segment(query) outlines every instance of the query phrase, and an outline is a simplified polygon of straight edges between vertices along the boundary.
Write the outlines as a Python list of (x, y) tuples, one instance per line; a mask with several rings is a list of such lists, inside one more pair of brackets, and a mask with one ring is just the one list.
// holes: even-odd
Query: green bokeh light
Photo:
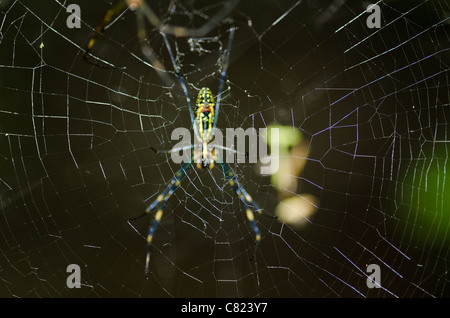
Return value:
[[(265, 137), (269, 146), (278, 146), (283, 154), (291, 147), (297, 144), (302, 140), (302, 136), (299, 130), (295, 129), (291, 126), (287, 126), (272, 124), (267, 127), (267, 134), (268, 135), (264, 134), (264, 139)], [(272, 140), (270, 130), (274, 128), (279, 129), (279, 136), (278, 140)]]
[(444, 151), (429, 153), (424, 160), (418, 161), (410, 166), (405, 179), (407, 185), (401, 193), (403, 197), (401, 201), (406, 205), (401, 208), (401, 219), (406, 222), (406, 228), (410, 231), (412, 240), (421, 245), (433, 245), (445, 243), (450, 243), (450, 175), (450, 168), (447, 149)]

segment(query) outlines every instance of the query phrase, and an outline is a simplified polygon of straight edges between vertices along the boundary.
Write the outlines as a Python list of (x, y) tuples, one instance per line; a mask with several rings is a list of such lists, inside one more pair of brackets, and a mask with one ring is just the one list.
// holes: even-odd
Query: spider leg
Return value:
[(177, 64), (170, 45), (166, 35), (165, 33), (161, 33), (168, 51), (173, 67), (177, 75), (179, 81), (181, 85), (188, 105), (190, 116), (192, 126), (197, 137), (200, 141), (202, 139), (196, 125), (193, 123), (195, 123), (195, 119), (194, 110), (192, 106), (191, 100), (188, 93), (184, 78), (180, 69), (177, 65)]
[(149, 205), (144, 213), (136, 217), (128, 219), (128, 223), (129, 223), (155, 211), (154, 219), (151, 224), (150, 224), (146, 241), (147, 241), (147, 249), (145, 271), (145, 277), (148, 278), (149, 272), (150, 256), (152, 239), (155, 232), (162, 218), (163, 212), (166, 204), (169, 199), (173, 194), (179, 187), (181, 182), (184, 178), (191, 165), (191, 161), (183, 165), (181, 169), (176, 172), (174, 176), (168, 184), (164, 191)]
[(229, 63), (230, 54), (231, 52), (232, 44), (234, 37), (235, 29), (234, 27), (230, 29), (230, 30), (227, 48), (223, 67), (220, 80), (217, 98), (216, 105), (216, 111), (215, 109), (216, 114), (214, 124), (213, 135), (214, 131), (217, 124), (220, 106), (222, 96), (223, 88)]
[(150, 146), (150, 149), (156, 153), (157, 154), (167, 154), (180, 151), (181, 150), (185, 150), (194, 148), (194, 145), (188, 145), (186, 146), (175, 148), (170, 149), (172, 150), (160, 150), (153, 148), (155, 147)]
[(221, 169), (232, 188), (239, 198), (244, 204), (245, 208), (246, 216), (251, 226), (255, 236), (255, 246), (253, 254), (250, 260), (254, 259), (258, 245), (261, 239), (260, 231), (256, 223), (254, 211), (258, 213), (258, 214), (262, 214), (262, 211), (256, 203), (244, 188), (240, 184), (236, 176), (227, 163), (223, 162), (219, 164)]

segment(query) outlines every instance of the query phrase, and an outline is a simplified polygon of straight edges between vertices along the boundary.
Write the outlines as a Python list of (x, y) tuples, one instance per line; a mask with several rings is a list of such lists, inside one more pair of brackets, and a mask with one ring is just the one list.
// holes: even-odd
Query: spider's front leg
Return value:
[(262, 211), (256, 203), (243, 187), (240, 184), (236, 176), (229, 166), (229, 165), (224, 162), (221, 163), (219, 163), (221, 169), (229, 183), (232, 187), (234, 191), (238, 196), (240, 200), (244, 203), (245, 208), (246, 216), (251, 226), (255, 236), (255, 246), (253, 254), (250, 260), (254, 259), (258, 245), (261, 239), (260, 231), (256, 223), (255, 216), (255, 212), (262, 215)]
[(144, 213), (136, 217), (128, 219), (128, 222), (131, 222), (140, 218), (150, 213), (152, 213), (156, 210), (153, 221), (149, 227), (147, 238), (147, 250), (145, 270), (145, 277), (148, 278), (149, 270), (150, 259), (151, 245), (154, 233), (162, 217), (165, 206), (168, 200), (179, 187), (181, 182), (184, 178), (192, 163), (193, 162), (188, 162), (183, 165), (181, 169), (177, 171), (163, 192), (149, 205)]

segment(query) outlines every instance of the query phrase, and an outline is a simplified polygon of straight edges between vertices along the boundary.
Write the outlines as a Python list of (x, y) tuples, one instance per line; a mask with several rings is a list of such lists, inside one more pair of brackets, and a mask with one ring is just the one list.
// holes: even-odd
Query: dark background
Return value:
[[(115, 69), (93, 66), (82, 58), (92, 31), (112, 4), (107, 1), (5, 1), (1, 2), (0, 45), (0, 296), (5, 297), (414, 297), (449, 297), (449, 186), (448, 182), (449, 56), (448, 1), (381, 1), (382, 29), (370, 29), (365, 25), (367, 3), (356, 1), (241, 1), (229, 16), (207, 34), (203, 46), (208, 52), (191, 51), (186, 38), (168, 37), (185, 74), (192, 100), (200, 86), (209, 85), (216, 95), (219, 81), (219, 61), (231, 26), (237, 27), (218, 127), (261, 127), (274, 122), (300, 130), (310, 150), (305, 168), (298, 177), (298, 193), (313, 193), (321, 205), (306, 227), (296, 229), (266, 217), (257, 218), (263, 238), (253, 262), (249, 262), (254, 242), (243, 208), (217, 168), (211, 172), (193, 169), (169, 203), (154, 239), (150, 278), (144, 280), (145, 238), (150, 216), (130, 225), (126, 219), (141, 214), (179, 168), (164, 156), (158, 156), (148, 148), (169, 149), (173, 143), (169, 135), (175, 127), (191, 127), (186, 102), (175, 77), (161, 34), (147, 22), (147, 37), (176, 86), (167, 86), (143, 57), (137, 36), (135, 14), (128, 11), (99, 36), (92, 53)], [(169, 1), (148, 2), (164, 23), (193, 27), (204, 24), (205, 18), (223, 9), (224, 1), (176, 1), (176, 11), (168, 11)], [(269, 178), (260, 176), (251, 164), (233, 165), (243, 185), (263, 209), (272, 215), (279, 200)], [(82, 288), (75, 290), (66, 287), (66, 267), (73, 262), (81, 267)], [(365, 266), (374, 263), (380, 265), (382, 289), (367, 289)], [(68, 29), (66, 6), (74, 2), (81, 6), (81, 29)]]

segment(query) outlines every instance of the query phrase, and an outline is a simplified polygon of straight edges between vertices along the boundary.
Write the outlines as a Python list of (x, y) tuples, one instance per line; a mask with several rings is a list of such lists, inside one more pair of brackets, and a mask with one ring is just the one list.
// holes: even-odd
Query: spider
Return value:
[[(154, 212), (154, 218), (149, 227), (147, 238), (147, 249), (145, 269), (145, 277), (148, 278), (152, 240), (158, 225), (161, 221), (166, 204), (169, 199), (180, 186), (188, 171), (194, 162), (198, 169), (214, 169), (216, 162), (223, 173), (227, 181), (244, 205), (245, 209), (245, 213), (254, 234), (255, 244), (253, 255), (249, 260), (253, 259), (258, 245), (261, 239), (261, 235), (255, 219), (255, 212), (262, 215), (262, 211), (257, 204), (242, 186), (235, 174), (228, 164), (221, 161), (215, 151), (215, 147), (210, 144), (214, 138), (214, 132), (217, 122), (224, 82), (225, 80), (235, 29), (231, 28), (230, 30), (224, 63), (220, 79), (219, 87), (216, 102), (210, 89), (206, 87), (201, 88), (196, 98), (195, 109), (192, 109), (191, 102), (183, 76), (175, 61), (171, 48), (166, 36), (163, 34), (164, 40), (169, 52), (171, 60), (179, 81), (183, 89), (190, 113), (192, 125), (196, 137), (199, 142), (200, 149), (195, 149), (193, 145), (188, 147), (194, 148), (190, 160), (182, 165), (182, 166), (174, 175), (167, 186), (147, 208), (143, 214), (128, 220), (129, 223)], [(158, 151), (152, 147), (150, 148), (158, 154), (172, 152), (170, 151)]]
[[(159, 31), (163, 38), (166, 46), (174, 69), (183, 90), (189, 110), (192, 126), (200, 148), (195, 148), (193, 144), (187, 148), (193, 148), (191, 157), (174, 175), (166, 187), (147, 208), (144, 213), (127, 221), (132, 227), (131, 222), (150, 214), (154, 214), (154, 219), (149, 226), (147, 238), (147, 250), (145, 268), (145, 277), (148, 279), (152, 241), (156, 230), (161, 220), (168, 200), (180, 186), (188, 171), (194, 163), (198, 169), (213, 169), (217, 163), (229, 184), (245, 206), (245, 212), (255, 237), (255, 246), (251, 260), (253, 259), (258, 245), (261, 239), (261, 235), (255, 219), (255, 212), (263, 216), (262, 211), (257, 204), (241, 185), (235, 174), (228, 164), (222, 161), (216, 153), (215, 148), (211, 143), (214, 139), (223, 88), (229, 61), (235, 28), (230, 29), (223, 67), (221, 74), (216, 102), (210, 89), (206, 87), (201, 88), (197, 96), (194, 110), (192, 105), (182, 73), (176, 63), (173, 53), (166, 35), (172, 35), (176, 37), (202, 37), (223, 20), (237, 4), (239, 0), (227, 0), (221, 9), (199, 28), (195, 29), (169, 25), (163, 23), (144, 0), (120, 0), (109, 9), (89, 40), (84, 56), (86, 61), (97, 66), (116, 69), (113, 65), (94, 56), (91, 52), (99, 34), (103, 32), (128, 9), (136, 12), (138, 36), (141, 44), (141, 51), (163, 81), (170, 86), (174, 84), (161, 62), (148, 43), (145, 27), (145, 18)], [(161, 151), (149, 147), (158, 154), (181, 150)], [(171, 2), (170, 6), (173, 7), (175, 3)]]

